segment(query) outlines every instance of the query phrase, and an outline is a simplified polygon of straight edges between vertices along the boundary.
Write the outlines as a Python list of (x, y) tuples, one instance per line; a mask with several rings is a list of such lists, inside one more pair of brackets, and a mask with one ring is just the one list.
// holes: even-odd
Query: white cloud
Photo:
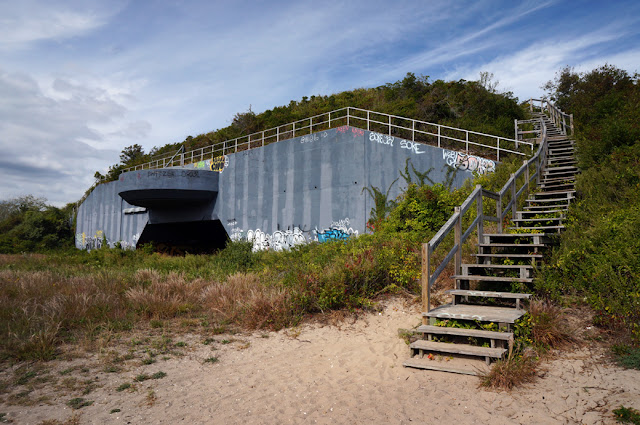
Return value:
[(22, 0), (18, 2), (9, 1), (0, 3), (0, 25), (3, 29), (3, 35), (0, 39), (0, 49), (21, 48), (33, 42), (44, 40), (60, 40), (84, 34), (106, 24), (109, 18), (122, 7), (116, 2), (109, 2), (108, 6), (96, 1), (77, 1), (64, 4), (50, 1), (34, 0)]
[(612, 27), (605, 27), (590, 33), (573, 38), (555, 35), (553, 40), (549, 39), (534, 43), (519, 51), (498, 57), (491, 61), (457, 68), (446, 75), (446, 79), (458, 79), (477, 80), (481, 71), (492, 72), (500, 83), (499, 90), (511, 91), (522, 101), (531, 97), (538, 98), (543, 95), (542, 85), (555, 77), (556, 72), (566, 66), (573, 66), (578, 71), (588, 71), (606, 62), (633, 71), (633, 66), (637, 67), (640, 50), (634, 49), (618, 53), (611, 53), (603, 52), (597, 47), (607, 43), (614, 42), (624, 35), (620, 32), (616, 32)]
[(10, 73), (0, 70), (0, 149), (3, 153), (0, 163), (0, 178), (3, 182), (0, 191), (0, 200), (26, 193), (47, 197), (53, 203), (59, 205), (79, 198), (91, 184), (94, 172), (118, 161), (118, 153), (121, 149), (120, 143), (113, 143), (113, 134), (107, 134), (92, 127), (91, 123), (109, 125), (120, 133), (120, 137), (138, 138), (148, 133), (150, 124), (144, 121), (129, 122), (124, 119), (126, 108), (109, 96), (103, 88), (92, 86), (84, 86), (62, 79), (56, 79), (54, 90), (63, 94), (58, 100), (47, 96), (35, 79), (24, 73)]

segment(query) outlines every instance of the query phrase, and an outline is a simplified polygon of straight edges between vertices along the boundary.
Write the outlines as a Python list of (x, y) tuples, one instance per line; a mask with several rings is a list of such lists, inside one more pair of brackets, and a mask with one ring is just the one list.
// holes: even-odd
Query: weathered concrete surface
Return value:
[[(111, 246), (120, 240), (126, 246), (133, 246), (140, 241), (154, 240), (162, 234), (163, 225), (172, 224), (170, 235), (180, 235), (179, 224), (192, 223), (183, 242), (191, 243), (198, 237), (212, 241), (217, 245), (227, 238), (252, 240), (256, 249), (283, 249), (312, 240), (323, 241), (343, 238), (363, 233), (373, 204), (371, 197), (363, 188), (374, 186), (394, 198), (406, 188), (406, 182), (400, 175), (408, 164), (420, 172), (431, 170), (428, 177), (435, 182), (444, 182), (448, 176), (453, 178), (453, 186), (458, 187), (476, 171), (483, 173), (496, 169), (493, 161), (446, 150), (348, 126), (338, 128), (279, 142), (263, 147), (231, 154), (214, 161), (205, 161), (182, 168), (136, 171), (122, 174), (119, 181), (100, 185), (79, 207), (76, 243), (77, 248), (92, 248), (95, 244), (87, 244), (87, 238), (104, 237)], [(197, 222), (218, 222), (201, 235), (197, 235)], [(146, 236), (141, 234), (148, 223), (153, 229), (147, 228)], [(137, 204), (137, 210), (126, 201)]]

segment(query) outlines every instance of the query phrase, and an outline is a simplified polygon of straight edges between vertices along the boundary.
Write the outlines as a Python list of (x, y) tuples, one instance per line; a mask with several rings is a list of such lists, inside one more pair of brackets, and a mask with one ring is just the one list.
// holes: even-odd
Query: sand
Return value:
[[(408, 345), (396, 335), (399, 328), (411, 328), (419, 323), (418, 307), (401, 299), (385, 301), (381, 312), (363, 314), (356, 320), (346, 320), (337, 325), (309, 324), (279, 332), (215, 336), (215, 342), (204, 345), (202, 335), (186, 335), (176, 338), (187, 343), (180, 356), (172, 355), (148, 365), (142, 365), (140, 359), (130, 360), (125, 370), (115, 373), (105, 372), (105, 352), (70, 361), (55, 360), (42, 366), (57, 382), (43, 385), (28, 395), (35, 404), (31, 406), (15, 405), (16, 395), (24, 387), (16, 386), (2, 396), (0, 407), (5, 419), (17, 424), (60, 423), (101, 424), (350, 424), (368, 423), (403, 424), (415, 423), (472, 424), (605, 424), (616, 423), (612, 411), (621, 405), (640, 409), (640, 371), (621, 369), (607, 361), (604, 347), (593, 345), (557, 354), (544, 365), (536, 382), (508, 392), (479, 388), (477, 377), (403, 368), (402, 363), (409, 355)], [(94, 403), (75, 411), (65, 404), (76, 396)], [(133, 378), (142, 373), (150, 374), (163, 371), (167, 377), (135, 383)], [(93, 382), (95, 387), (87, 395), (68, 383)], [(18, 365), (3, 368), (0, 377), (5, 382), (15, 376)], [(134, 389), (116, 390), (122, 383), (134, 383)], [(218, 362), (204, 361), (215, 356)]]

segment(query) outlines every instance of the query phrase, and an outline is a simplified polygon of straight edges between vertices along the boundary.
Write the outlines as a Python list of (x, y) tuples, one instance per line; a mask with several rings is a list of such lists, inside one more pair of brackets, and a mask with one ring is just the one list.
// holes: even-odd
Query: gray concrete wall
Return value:
[[(93, 248), (104, 235), (111, 246), (118, 240), (126, 246), (134, 246), (146, 224), (219, 220), (232, 240), (252, 240), (255, 249), (285, 249), (301, 243), (345, 238), (363, 233), (373, 204), (372, 198), (363, 188), (373, 186), (385, 192), (391, 187), (388, 198), (393, 199), (406, 189), (406, 182), (400, 175), (408, 161), (420, 172), (431, 170), (429, 177), (435, 182), (444, 182), (449, 171), (456, 169), (452, 186), (458, 187), (476, 171), (482, 173), (496, 169), (493, 161), (442, 149), (352, 127), (346, 126), (275, 143), (259, 148), (227, 155), (223, 158), (189, 165), (200, 173), (216, 173), (217, 179), (199, 179), (199, 189), (204, 181), (216, 194), (209, 203), (191, 203), (143, 204), (149, 208), (143, 212), (131, 212), (134, 207), (122, 199), (118, 193), (137, 189), (136, 181), (145, 181), (141, 189), (156, 190), (183, 184), (176, 178), (169, 185), (157, 171), (148, 170), (123, 174), (120, 181), (99, 185), (78, 210), (77, 248)], [(152, 177), (141, 179), (134, 173), (154, 173)], [(182, 179), (193, 180), (196, 173), (183, 173)], [(184, 189), (193, 188), (194, 182), (187, 182)], [(153, 185), (152, 180), (157, 180), (157, 188)]]
[[(218, 199), (214, 212), (220, 219), (230, 237), (235, 240), (247, 239), (253, 241), (255, 249), (282, 249), (313, 240), (341, 239), (363, 233), (373, 204), (371, 197), (363, 188), (373, 186), (385, 192), (391, 187), (388, 199), (393, 199), (406, 189), (406, 181), (399, 175), (405, 168), (408, 160), (420, 173), (431, 169), (429, 176), (434, 182), (444, 182), (449, 170), (458, 168), (452, 185), (458, 187), (468, 178), (472, 177), (468, 157), (454, 152), (351, 127), (344, 126), (339, 128), (296, 138), (252, 150), (229, 155), (228, 164), (221, 173)], [(473, 157), (471, 167), (482, 173), (495, 168), (494, 161)]]

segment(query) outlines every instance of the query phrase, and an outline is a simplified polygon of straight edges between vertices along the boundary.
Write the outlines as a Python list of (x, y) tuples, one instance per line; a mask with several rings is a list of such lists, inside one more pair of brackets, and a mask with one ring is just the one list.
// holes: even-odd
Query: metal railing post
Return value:
[(438, 130), (438, 140), (437, 138), (438, 148), (442, 147), (441, 146), (441, 126), (439, 125), (437, 126)]
[(415, 120), (412, 120), (412, 142), (415, 142)]
[(367, 130), (370, 131), (370, 111), (367, 110)]
[(388, 115), (388, 120), (389, 132), (389, 136), (391, 136), (391, 115)]

